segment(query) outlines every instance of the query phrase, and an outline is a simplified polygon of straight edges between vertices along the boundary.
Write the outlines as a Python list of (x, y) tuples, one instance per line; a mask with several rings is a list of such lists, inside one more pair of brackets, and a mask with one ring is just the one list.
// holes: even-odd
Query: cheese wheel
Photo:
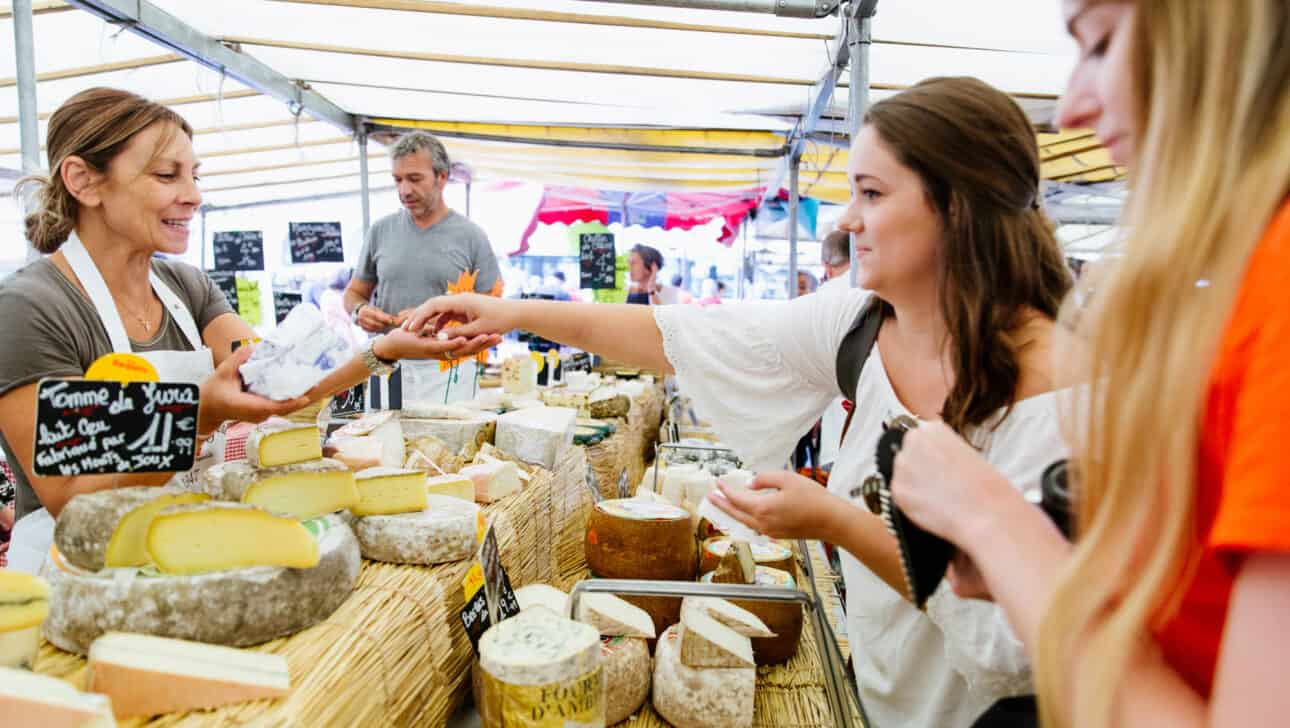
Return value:
[(151, 521), (164, 507), (204, 502), (210, 499), (208, 495), (190, 492), (173, 487), (135, 486), (99, 491), (75, 496), (68, 501), (55, 524), (54, 542), (63, 558), (79, 568), (96, 571), (109, 566), (142, 566), (148, 562), (144, 541)]
[(694, 668), (684, 665), (681, 660), (681, 625), (676, 625), (668, 629), (657, 641), (655, 660), (652, 703), (659, 715), (676, 728), (749, 728), (753, 725), (756, 668)]
[(110, 631), (132, 632), (234, 646), (254, 645), (303, 630), (326, 619), (348, 597), (357, 582), (361, 560), (357, 539), (339, 516), (332, 515), (306, 523), (318, 542), (320, 558), (317, 566), (307, 569), (260, 566), (189, 576), (161, 576), (151, 569), (108, 569), (92, 573), (67, 564), (54, 548), (44, 574), (50, 585), (50, 613), (43, 626), (47, 640), (66, 651), (85, 655), (94, 639)]
[[(757, 665), (769, 665), (787, 662), (797, 653), (804, 619), (801, 604), (794, 602), (778, 602), (743, 600), (728, 600), (732, 603), (756, 615), (776, 636), (765, 638), (752, 638), (752, 645)], [(756, 584), (760, 586), (796, 588), (796, 581), (789, 572), (758, 565), (756, 573)], [(713, 571), (702, 576), (702, 581), (710, 583)]]
[(641, 638), (621, 637), (607, 637), (602, 639), (601, 659), (605, 676), (606, 696), (606, 725), (615, 725), (629, 718), (643, 706), (649, 694), (651, 683), (652, 663), (647, 641)]
[(490, 628), (480, 639), (480, 711), (483, 727), (522, 726), (533, 728), (565, 728), (572, 725), (605, 726), (605, 689), (601, 658), (601, 640), (594, 628), (560, 616), (547, 609), (538, 607), (527, 610)]
[(363, 556), (368, 559), (390, 563), (429, 565), (463, 560), (469, 558), (475, 551), (481, 514), (480, 509), (473, 503), (448, 496), (426, 495), (427, 508), (415, 513), (367, 516), (358, 519), (354, 528)]
[[(777, 542), (761, 543), (749, 542), (754, 561), (759, 566), (765, 566), (791, 572), (794, 562), (793, 550)], [(733, 540), (725, 536), (705, 538), (700, 551), (700, 574), (715, 570), (721, 560), (731, 549)]]
[(585, 554), (588, 565), (597, 576), (608, 578), (670, 580), (694, 580), (696, 565), (697, 549), (688, 512), (677, 506), (634, 499), (620, 499), (597, 502), (589, 517), (585, 540)]

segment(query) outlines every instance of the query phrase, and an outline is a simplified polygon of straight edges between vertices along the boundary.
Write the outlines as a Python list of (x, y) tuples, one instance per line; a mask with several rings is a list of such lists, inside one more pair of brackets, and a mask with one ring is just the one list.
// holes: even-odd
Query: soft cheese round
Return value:
[(301, 631), (326, 619), (344, 602), (357, 582), (361, 561), (358, 543), (348, 525), (336, 515), (312, 520), (306, 526), (317, 531), (320, 553), (319, 565), (308, 569), (262, 566), (190, 576), (158, 575), (150, 569), (107, 569), (91, 573), (69, 565), (58, 556), (44, 569), (51, 587), (49, 615), (43, 626), (47, 640), (63, 650), (85, 655), (95, 638), (109, 631), (133, 632), (240, 647), (258, 644)]
[(652, 702), (656, 711), (672, 725), (681, 728), (749, 728), (753, 725), (756, 668), (691, 668), (682, 663), (680, 657), (680, 625), (668, 629), (658, 640), (655, 659)]
[(473, 503), (449, 496), (427, 495), (427, 508), (419, 512), (402, 514), (366, 516), (356, 519), (355, 532), (364, 557), (372, 560), (393, 563), (428, 565), (469, 559), (476, 549), (481, 513), (479, 507)]

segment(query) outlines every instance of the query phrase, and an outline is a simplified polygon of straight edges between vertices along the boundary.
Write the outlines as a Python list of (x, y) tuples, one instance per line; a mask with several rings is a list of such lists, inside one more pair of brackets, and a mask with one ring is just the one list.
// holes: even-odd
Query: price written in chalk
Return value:
[(289, 227), (289, 243), (291, 262), (297, 264), (324, 262), (344, 262), (342, 238), (342, 227), (340, 222), (290, 222)]
[(192, 469), (196, 448), (200, 389), (195, 384), (163, 382), (131, 382), (44, 379), (38, 384), (34, 463), (36, 474), (44, 476), (66, 476), (134, 472), (172, 472)]
[(219, 231), (214, 233), (212, 243), (215, 269), (221, 271), (264, 271), (263, 235), (261, 231)]

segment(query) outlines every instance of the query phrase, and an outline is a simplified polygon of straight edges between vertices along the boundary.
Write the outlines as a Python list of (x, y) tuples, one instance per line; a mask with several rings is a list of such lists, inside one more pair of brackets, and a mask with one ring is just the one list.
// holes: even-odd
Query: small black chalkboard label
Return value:
[(342, 230), (340, 222), (291, 222), (289, 226), (289, 245), (292, 264), (299, 264), (323, 262), (344, 262), (344, 254), (342, 242)]
[(593, 363), (590, 354), (584, 352), (580, 352), (572, 355), (568, 362), (564, 364), (563, 369), (565, 373), (576, 371), (580, 371), (590, 373), (593, 368)]
[(220, 231), (213, 234), (214, 268), (220, 271), (264, 271), (263, 235), (261, 231)]
[(45, 379), (38, 384), (34, 462), (35, 473), (44, 476), (73, 476), (91, 474), (188, 471), (194, 462), (198, 421), (199, 386), (188, 383), (166, 382), (122, 382), (83, 380)]
[(230, 272), (208, 271), (208, 275), (217, 286), (225, 295), (230, 305), (236, 313), (239, 309), (239, 298), (237, 288), (237, 284), (236, 273)]
[(480, 562), (483, 568), (485, 581), (485, 588), (490, 604), (490, 613), (495, 613), (499, 622), (518, 614), (520, 609), (517, 599), (511, 587), (508, 576), (500, 561), (500, 554), (493, 527), (490, 525), (479, 550)]
[(601, 232), (603, 233), (583, 233), (579, 235), (580, 281), (580, 287), (584, 289), (614, 289), (616, 285), (616, 265), (614, 233)]
[(478, 655), (478, 643), (483, 634), (487, 631), (491, 624), (485, 589), (481, 588), (465, 603), (460, 615), (464, 628), (474, 650)]
[(295, 306), (303, 303), (303, 293), (296, 291), (273, 290), (273, 296), (274, 310), (276, 323), (281, 323)]
[(352, 388), (344, 390), (334, 395), (331, 404), (332, 414), (339, 416), (357, 414), (362, 414), (366, 408), (366, 391), (367, 383), (363, 382)]

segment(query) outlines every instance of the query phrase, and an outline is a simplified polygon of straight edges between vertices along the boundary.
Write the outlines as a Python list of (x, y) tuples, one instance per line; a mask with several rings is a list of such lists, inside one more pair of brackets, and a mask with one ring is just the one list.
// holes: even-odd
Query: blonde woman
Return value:
[(1062, 105), (1063, 126), (1094, 128), (1132, 175), (1123, 254), (1098, 285), (1078, 325), (1078, 358), (1090, 395), (1070, 418), (1080, 505), (1076, 546), (1072, 547), (995, 472), (945, 427), (928, 426), (912, 434), (897, 461), (894, 497), (913, 519), (959, 545), (969, 570), (955, 572), (957, 590), (996, 598), (1035, 657), (1045, 721), (1057, 726), (1285, 726), (1290, 719), (1290, 698), (1285, 671), (1290, 621), (1290, 247), (1290, 7), (1285, 0), (1120, 0), (1068, 0), (1062, 5), (1081, 54)]
[(200, 385), (199, 438), (205, 439), (225, 420), (259, 421), (275, 414), (284, 414), (367, 378), (370, 369), (381, 369), (401, 358), (425, 358), (475, 352), (498, 341), (495, 337), (441, 342), (399, 331), (382, 336), (303, 397), (277, 402), (244, 391), (237, 367), (250, 355), (250, 346), (232, 353), (232, 343), (255, 336), (253, 330), (234, 313), (223, 296), (204, 272), (185, 264), (156, 258), (157, 253), (182, 254), (188, 247), (190, 223), (201, 203), (191, 126), (172, 110), (121, 89), (95, 88), (73, 95), (50, 117), (47, 140), (50, 177), (24, 180), (37, 186), (37, 209), (26, 219), (27, 237), (44, 257), (11, 274), (0, 285), (0, 440), (17, 482), (17, 516), (9, 558), (12, 567), (35, 572), (48, 551), (55, 518), (73, 495), (129, 485), (162, 485), (173, 473), (39, 477), (32, 470), (37, 381), (44, 377), (80, 377), (97, 357), (113, 352), (133, 352), (151, 361), (164, 381), (185, 381)]

